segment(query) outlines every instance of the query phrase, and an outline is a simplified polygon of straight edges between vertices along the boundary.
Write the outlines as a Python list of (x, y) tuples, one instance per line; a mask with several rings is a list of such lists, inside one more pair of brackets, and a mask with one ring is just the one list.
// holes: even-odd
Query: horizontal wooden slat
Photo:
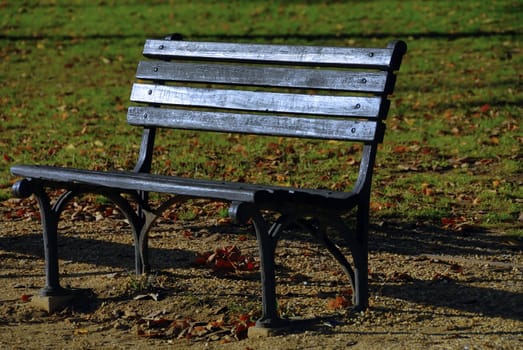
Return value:
[(141, 61), (138, 67), (136, 76), (140, 79), (146, 79), (162, 81), (191, 82), (248, 85), (256, 86), (338, 90), (343, 91), (352, 91), (376, 93), (386, 93), (385, 88), (387, 77), (387, 72), (367, 72), (340, 70), (308, 69), (247, 66), (249, 65), (187, 63), (158, 61)]
[(103, 187), (125, 191), (141, 191), (187, 195), (195, 197), (213, 198), (234, 201), (243, 201), (252, 202), (255, 195), (255, 185), (248, 189), (240, 183), (223, 182), (179, 177), (121, 171), (104, 172), (79, 169), (32, 165), (18, 165), (11, 168), (11, 174), (28, 178), (44, 180), (50, 185), (54, 183), (63, 185), (65, 182), (70, 187), (86, 185), (91, 188)]
[[(53, 186), (64, 188), (86, 187), (92, 190), (103, 191), (103, 188), (109, 188), (113, 191), (119, 188), (122, 192), (131, 191), (140, 191), (166, 193), (195, 197), (212, 198), (230, 201), (253, 202), (260, 196), (267, 198), (272, 196), (304, 198), (306, 196), (314, 196), (318, 199), (342, 200), (353, 197), (351, 193), (336, 191), (316, 189), (303, 189), (278, 186), (273, 186), (234, 182), (220, 181), (162, 175), (147, 173), (138, 173), (126, 171), (98, 171), (81, 169), (35, 165), (16, 165), (10, 168), (12, 175), (43, 181), (48, 186)], [(339, 206), (345, 204), (340, 202)]]
[(132, 106), (128, 111), (128, 122), (132, 125), (139, 125), (151, 127), (163, 127), (185, 129), (270, 135), (279, 136), (304, 137), (326, 139), (361, 141), (373, 141), (377, 134), (377, 121), (359, 121), (340, 119), (307, 118), (301, 117), (243, 114), (225, 113), (202, 111), (195, 111)]
[(358, 97), (313, 95), (232, 90), (195, 88), (136, 83), (132, 86), (131, 101), (144, 103), (203, 107), (251, 111), (321, 115), (344, 116), (375, 118), (379, 116), (382, 97)]
[(332, 47), (253, 44), (223, 43), (158, 40), (146, 40), (143, 53), (147, 57), (155, 57), (165, 59), (179, 58), (204, 59), (227, 61), (262, 61), (266, 62), (311, 65), (336, 65), (354, 67), (369, 67), (383, 69), (390, 69), (394, 51), (394, 47), (382, 48), (354, 48)]

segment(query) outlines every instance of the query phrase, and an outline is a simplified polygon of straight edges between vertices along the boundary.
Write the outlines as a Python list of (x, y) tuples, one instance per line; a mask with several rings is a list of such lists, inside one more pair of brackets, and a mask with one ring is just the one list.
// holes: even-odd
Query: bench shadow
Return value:
[(382, 223), (370, 225), (369, 250), (376, 252), (385, 251), (398, 254), (407, 255), (438, 254), (460, 255), (500, 256), (504, 254), (515, 254), (523, 252), (523, 240), (497, 234), (475, 226), (465, 225), (460, 229), (446, 229), (426, 223), (415, 223), (403, 222), (396, 219), (385, 219)]
[[(468, 227), (460, 231), (443, 229), (432, 225), (403, 222), (392, 218), (384, 223), (371, 225), (369, 240), (369, 253), (373, 255), (383, 253), (406, 256), (429, 261), (434, 260), (438, 263), (466, 265), (466, 269), (493, 269), (487, 277), (472, 277), (466, 281), (459, 281), (446, 276), (433, 280), (418, 280), (414, 279), (391, 281), (370, 278), (370, 295), (378, 295), (423, 305), (453, 309), (462, 312), (479, 314), (490, 317), (499, 317), (507, 319), (523, 320), (523, 292), (513, 292), (500, 289), (506, 282), (506, 273), (521, 273), (523, 266), (519, 261), (515, 262), (509, 257), (523, 253), (523, 241), (517, 238), (505, 236), (474, 227)], [(289, 232), (285, 239), (313, 241), (307, 234)], [(476, 287), (473, 282), (490, 282), (492, 287)], [(332, 233), (332, 240), (343, 246), (341, 238)], [(398, 274), (405, 270), (405, 266), (397, 265)], [(402, 312), (401, 307), (389, 312)], [(369, 269), (373, 270), (371, 256)], [(516, 280), (508, 283), (518, 283)]]
[[(468, 313), (478, 314), (489, 317), (497, 317), (522, 321), (523, 319), (523, 293), (511, 292), (493, 288), (484, 288), (469, 285), (450, 280), (436, 282), (417, 280), (412, 282), (399, 284), (385, 284), (377, 293), (383, 296), (403, 300), (427, 306), (448, 308)], [(401, 310), (393, 310), (393, 312), (401, 312)]]
[(445, 278), (433, 280), (414, 280), (376, 285), (371, 285), (371, 291), (384, 296), (430, 306), (449, 308), (465, 312), (480, 314), (490, 317), (501, 317), (507, 319), (523, 320), (523, 293), (506, 291), (498, 288), (505, 282), (506, 275), (500, 272), (523, 271), (523, 266), (508, 259), (510, 255), (521, 254), (523, 246), (520, 239), (512, 238), (473, 227), (466, 228), (460, 231), (446, 230), (429, 225), (419, 225), (392, 221), (384, 225), (374, 225), (371, 229), (369, 247), (371, 253), (387, 252), (394, 254), (431, 259), (443, 258), (439, 261), (451, 265), (457, 261), (457, 265), (466, 264), (468, 269), (483, 269), (488, 268), (493, 270), (488, 277), (492, 287), (479, 287), (471, 284), (482, 277), (471, 277), (471, 283)]
[[(134, 274), (134, 248), (132, 244), (113, 242), (101, 239), (95, 239), (70, 236), (60, 236), (58, 240), (59, 258), (63, 261), (72, 261), (76, 263), (81, 263), (104, 266), (127, 271)], [(8, 235), (0, 237), (0, 249), (5, 252), (0, 257), (5, 258), (21, 258), (17, 255), (26, 255), (30, 260), (31, 258), (44, 260), (43, 241), (40, 233), (17, 235)], [(187, 265), (195, 253), (187, 250), (175, 249), (153, 248), (149, 248), (150, 260), (155, 270), (180, 266), (180, 264)], [(25, 272), (23, 277), (29, 277)], [(12, 278), (17, 276), (9, 275), (8, 277)], [(41, 275), (44, 272), (42, 267)], [(97, 274), (96, 271), (91, 274)]]
[[(382, 252), (414, 257), (423, 257), (424, 255), (463, 258), (470, 256), (481, 262), (481, 257), (500, 257), (521, 254), (522, 250), (521, 240), (509, 238), (479, 229), (468, 228), (462, 231), (451, 231), (428, 225), (420, 225), (390, 220), (383, 224), (374, 224), (371, 228), (369, 244), (369, 250), (372, 255)], [(379, 295), (424, 305), (448, 308), (464, 312), (480, 314), (491, 317), (519, 320), (523, 320), (523, 293), (502, 290), (496, 287), (504, 282), (501, 272), (497, 278), (494, 271), (490, 276), (493, 287), (478, 287), (470, 283), (449, 279), (443, 279), (439, 281), (413, 279), (406, 281), (384, 282), (370, 281), (371, 295)], [(82, 238), (68, 235), (59, 237), (59, 252), (61, 260), (105, 266), (130, 272), (134, 270), (134, 249), (132, 244), (113, 242), (101, 239)], [(35, 233), (21, 235), (8, 235), (0, 237), (0, 247), (4, 252), (2, 256), (16, 258), (17, 253), (44, 260), (41, 234)], [(151, 263), (154, 270), (168, 269), (179, 266), (187, 266), (195, 252), (180, 249), (154, 248), (150, 249)], [(309, 234), (285, 232), (282, 238), (297, 241), (314, 241)], [(504, 271), (512, 269), (522, 272), (523, 266), (506, 262), (500, 269)], [(285, 274), (285, 266), (279, 266), (277, 272)], [(485, 268), (478, 263), (471, 268)], [(43, 270), (34, 274), (39, 276), (43, 275)], [(228, 229), (221, 227), (216, 232), (223, 231)], [(3, 277), (17, 278), (11, 274)], [(403, 312), (399, 307), (393, 312)], [(239, 233), (245, 234), (246, 229), (242, 229)], [(23, 277), (28, 277), (25, 272)]]

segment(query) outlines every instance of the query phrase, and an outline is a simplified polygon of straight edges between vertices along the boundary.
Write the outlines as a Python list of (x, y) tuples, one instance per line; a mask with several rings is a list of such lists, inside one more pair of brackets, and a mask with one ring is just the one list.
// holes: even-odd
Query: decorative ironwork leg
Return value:
[(281, 323), (281, 320), (277, 313), (277, 306), (275, 282), (275, 277), (274, 254), (277, 242), (277, 238), (272, 238), (269, 232), (266, 221), (255, 207), (251, 203), (239, 202), (232, 202), (229, 208), (229, 215), (235, 224), (246, 224), (251, 218), (256, 233), (260, 260), (260, 271), (262, 295), (262, 314), (256, 323), (256, 327), (267, 328), (275, 328), (275, 325)]
[(294, 221), (293, 217), (283, 215), (275, 222), (268, 231), (266, 222), (262, 216), (258, 211), (254, 211), (252, 215), (252, 219), (255, 229), (259, 248), (261, 281), (262, 291), (262, 316), (257, 321), (255, 326), (265, 328), (278, 328), (287, 325), (288, 321), (281, 319), (278, 314), (277, 309), (276, 287), (275, 276), (275, 266), (274, 257), (278, 239), (282, 232), (290, 223)]
[(364, 311), (368, 306), (369, 289), (368, 284), (368, 241), (369, 219), (369, 203), (368, 201), (358, 206), (356, 230), (357, 251), (353, 253), (355, 269), (355, 281), (357, 293), (355, 295), (355, 305), (354, 309), (357, 311)]
[(134, 198), (138, 204), (138, 210), (136, 211), (131, 205), (129, 201), (116, 192), (104, 192), (103, 194), (113, 202), (121, 211), (128, 221), (131, 227), (133, 235), (135, 250), (135, 270), (136, 276), (150, 271), (150, 266), (148, 256), (148, 233), (153, 224), (161, 213), (162, 212), (175, 201), (169, 200), (165, 203), (155, 212), (151, 211), (147, 203), (142, 201), (143, 199), (148, 197), (143, 193), (140, 193)]
[(342, 253), (338, 248), (328, 237), (326, 233), (326, 226), (320, 222), (320, 223), (317, 227), (308, 221), (304, 220), (300, 220), (296, 222), (301, 226), (308, 231), (322, 243), (341, 266), (343, 270), (349, 279), (351, 286), (352, 290), (355, 291), (355, 275), (353, 270), (350, 264)]
[(136, 274), (148, 273), (151, 269), (149, 261), (148, 242), (148, 233), (158, 216), (151, 212), (142, 209), (142, 224), (140, 230), (135, 230), (137, 234), (137, 239), (135, 240), (136, 262)]
[(340, 217), (333, 217), (331, 222), (333, 226), (342, 234), (350, 249), (354, 264), (354, 280), (353, 284), (354, 292), (353, 299), (354, 305), (353, 309), (356, 311), (364, 311), (368, 306), (368, 221), (368, 205), (358, 206), (356, 230), (355, 233), (348, 229), (346, 225)]
[(256, 323), (257, 327), (271, 328), (277, 326), (281, 321), (277, 313), (277, 302), (276, 300), (274, 254), (277, 240), (271, 237), (267, 228), (266, 223), (260, 213), (255, 213), (252, 218), (254, 227), (256, 232), (260, 258), (260, 267), (262, 294), (262, 316)]
[(150, 267), (148, 249), (148, 234), (153, 224), (163, 212), (176, 203), (188, 200), (191, 197), (179, 195), (181, 196), (175, 196), (170, 198), (154, 210), (141, 206), (140, 211), (142, 219), (142, 224), (139, 230), (136, 230), (138, 237), (135, 243), (138, 250), (137, 253), (137, 257), (141, 262), (141, 273), (146, 273), (150, 271)]
[(138, 276), (144, 272), (143, 261), (141, 254), (140, 245), (141, 235), (144, 225), (144, 220), (138, 216), (134, 209), (130, 204), (129, 201), (116, 192), (102, 192), (100, 193), (109, 199), (119, 208), (122, 213), (126, 218), (132, 230), (135, 247), (135, 272)]
[(55, 203), (51, 206), (49, 197), (43, 188), (35, 188), (34, 194), (38, 202), (41, 215), (41, 220), (43, 231), (45, 266), (46, 282), (45, 287), (41, 289), (40, 296), (61, 296), (71, 294), (68, 290), (60, 286), (59, 277), (58, 251), (57, 232), (59, 217), (64, 207), (71, 198), (75, 195), (75, 191), (70, 191), (66, 192), (59, 197)]

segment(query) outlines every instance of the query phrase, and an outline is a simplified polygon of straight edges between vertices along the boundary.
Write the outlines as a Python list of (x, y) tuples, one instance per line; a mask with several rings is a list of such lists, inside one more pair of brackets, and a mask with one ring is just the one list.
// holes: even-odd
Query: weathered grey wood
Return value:
[(352, 120), (296, 117), (267, 115), (240, 114), (172, 109), (166, 109), (150, 107), (138, 107), (134, 106), (129, 108), (127, 119), (130, 124), (152, 127), (161, 127), (198, 130), (282, 136), (355, 141), (374, 141), (377, 134), (377, 121), (358, 121)]
[(137, 83), (132, 86), (131, 101), (144, 103), (201, 107), (253, 111), (261, 111), (279, 113), (300, 113), (314, 115), (321, 115), (344, 116), (375, 118), (380, 116), (382, 97), (364, 97), (313, 95), (232, 90), (201, 88), (193, 88), (182, 86), (169, 86)]
[(160, 40), (147, 40), (144, 47), (143, 54), (147, 57), (152, 57), (166, 59), (190, 57), (192, 59), (213, 59), (225, 61), (245, 61), (300, 64), (305, 65), (335, 65), (351, 67), (363, 67), (383, 69), (392, 69), (394, 48), (354, 48), (332, 47), (298, 46), (253, 44), (221, 43)]
[(147, 79), (159, 81), (193, 82), (198, 83), (211, 83), (273, 87), (301, 88), (306, 89), (323, 89), (377, 93), (387, 93), (386, 84), (388, 73), (383, 71), (377, 72), (363, 72), (359, 71), (294, 68), (294, 69), (278, 67), (255, 66), (231, 64), (186, 63), (178, 62), (152, 61), (141, 61), (138, 67), (136, 76), (140, 79)]
[(144, 173), (139, 173), (127, 171), (97, 171), (71, 168), (36, 165), (15, 165), (10, 168), (12, 175), (45, 181), (47, 186), (65, 188), (72, 188), (76, 186), (86, 186), (92, 189), (101, 188), (117, 189), (123, 191), (142, 191), (183, 195), (194, 197), (209, 198), (231, 201), (253, 202), (260, 193), (274, 194), (275, 192), (290, 193), (328, 198), (335, 200), (344, 200), (348, 197), (346, 192), (316, 189), (302, 189), (271, 185), (263, 185), (223, 181), (209, 180)]
[(242, 184), (202, 180), (144, 173), (127, 172), (123, 171), (117, 172), (107, 172), (68, 168), (32, 165), (18, 165), (11, 168), (12, 175), (45, 180), (49, 186), (54, 183), (64, 186), (85, 185), (94, 188), (98, 187), (103, 188), (119, 189), (123, 191), (141, 191), (187, 195), (198, 197), (252, 202), (254, 197), (253, 188), (243, 189)]

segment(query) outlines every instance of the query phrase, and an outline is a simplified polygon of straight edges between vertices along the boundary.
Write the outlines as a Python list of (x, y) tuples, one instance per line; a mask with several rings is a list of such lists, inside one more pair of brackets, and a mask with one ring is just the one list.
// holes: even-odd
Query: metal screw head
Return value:
[(355, 133), (356, 132), (356, 128), (351, 128), (351, 133)]
[(148, 94), (151, 95), (152, 95), (153, 90), (152, 92), (151, 88), (149, 91), (148, 89)]
[(157, 67), (155, 67), (153, 68), (154, 72), (158, 72), (159, 68)]
[(373, 52), (369, 52), (368, 55), (369, 57), (373, 57), (374, 55), (374, 53)]
[(362, 84), (366, 84), (367, 80), (366, 78), (362, 78), (361, 81)]
[(357, 109), (358, 109), (362, 106), (359, 104), (360, 103), (356, 104), (354, 108)]
[(164, 49), (164, 45), (162, 44), (160, 45), (159, 46), (160, 51), (161, 50)]
[(147, 113), (143, 113), (143, 118), (146, 119), (148, 118), (148, 114)]

